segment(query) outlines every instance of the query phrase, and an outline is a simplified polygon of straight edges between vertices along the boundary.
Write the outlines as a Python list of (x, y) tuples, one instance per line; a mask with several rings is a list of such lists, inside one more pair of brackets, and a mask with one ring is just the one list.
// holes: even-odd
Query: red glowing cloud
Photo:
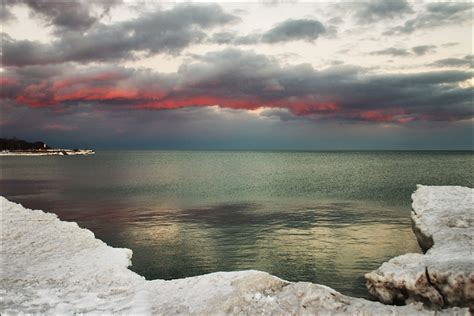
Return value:
[[(3, 77), (1, 82), (3, 86), (11, 86), (8, 97), (14, 99), (17, 103), (35, 107), (53, 107), (57, 110), (61, 110), (63, 105), (71, 105), (80, 103), (101, 104), (112, 108), (117, 107), (138, 110), (169, 110), (190, 107), (218, 106), (224, 108), (247, 110), (254, 110), (262, 107), (284, 109), (297, 116), (304, 116), (315, 120), (328, 119), (347, 121), (360, 121), (385, 124), (389, 123), (404, 124), (419, 120), (456, 120), (463, 119), (463, 115), (446, 116), (446, 112), (436, 111), (428, 113), (418, 113), (416, 107), (406, 106), (398, 106), (393, 102), (384, 102), (376, 93), (359, 96), (356, 90), (356, 99), (351, 98), (350, 92), (327, 86), (322, 90), (308, 88), (302, 89), (298, 88), (293, 92), (282, 86), (277, 90), (270, 92), (266, 89), (269, 79), (262, 83), (256, 82), (252, 85), (235, 83), (231, 80), (222, 80), (204, 77), (198, 80), (194, 78), (188, 79), (185, 73), (181, 77), (158, 75), (146, 72), (140, 73), (123, 69), (118, 71), (106, 71), (63, 77), (54, 77), (23, 85), (14, 77)], [(374, 102), (382, 102), (380, 106), (374, 106)]]
[(4, 87), (5, 86), (14, 86), (19, 84), (18, 80), (16, 78), (10, 77), (0, 77), (0, 86)]
[(254, 110), (261, 107), (274, 108), (285, 108), (297, 115), (301, 116), (315, 114), (326, 116), (355, 119), (364, 121), (380, 123), (398, 123), (403, 124), (413, 121), (414, 117), (396, 117), (404, 113), (401, 109), (388, 112), (376, 110), (354, 112), (335, 102), (318, 102), (314, 96), (299, 98), (293, 97), (286, 99), (277, 99), (267, 100), (257, 97), (230, 98), (211, 94), (200, 94), (186, 95), (186, 91), (181, 94), (171, 91), (147, 91), (143, 88), (127, 86), (122, 80), (124, 76), (111, 73), (102, 73), (74, 78), (67, 78), (52, 82), (46, 81), (28, 86), (17, 96), (16, 101), (33, 107), (56, 106), (63, 103), (72, 102), (105, 102), (118, 101), (125, 102), (129, 108), (136, 110), (151, 110), (174, 109), (187, 107), (212, 106), (216, 105), (225, 108), (249, 110)]
[(360, 118), (364, 120), (376, 122), (384, 122), (382, 123), (392, 122), (394, 118), (394, 114), (388, 114), (381, 111), (378, 111), (375, 110), (371, 111), (364, 111), (359, 114)]
[(16, 102), (34, 107), (56, 106), (63, 103), (72, 102), (95, 102), (120, 101), (124, 102), (132, 109), (151, 109), (155, 110), (168, 109), (174, 109), (193, 106), (218, 106), (226, 108), (252, 110), (262, 107), (286, 108), (297, 115), (305, 115), (315, 113), (323, 113), (328, 114), (342, 111), (339, 105), (334, 102), (318, 102), (310, 98), (298, 98), (266, 100), (260, 97), (252, 96), (235, 97), (231, 98), (211, 93), (197, 93), (193, 91), (183, 91), (177, 90), (159, 91), (155, 86), (152, 91), (142, 87), (138, 87), (128, 84), (124, 75), (109, 73), (99, 73), (89, 76), (71, 77), (53, 81), (45, 81), (27, 86), (16, 98)]
[(155, 91), (144, 91), (143, 88), (129, 86), (122, 81), (127, 77), (121, 74), (109, 73), (100, 73), (88, 76), (71, 77), (53, 81), (44, 80), (39, 83), (28, 85), (16, 96), (17, 103), (24, 104), (34, 107), (39, 107), (56, 106), (63, 103), (70, 102), (97, 102), (118, 101), (129, 101), (130, 106), (134, 107), (137, 102), (152, 102), (164, 97), (166, 93)]

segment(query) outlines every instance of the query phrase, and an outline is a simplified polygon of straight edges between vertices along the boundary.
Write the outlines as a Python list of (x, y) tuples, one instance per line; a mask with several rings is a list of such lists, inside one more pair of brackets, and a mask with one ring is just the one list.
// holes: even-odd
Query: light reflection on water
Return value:
[(65, 220), (77, 221), (81, 226), (91, 229), (97, 236), (112, 246), (131, 248), (134, 252), (132, 269), (149, 279), (186, 277), (210, 272), (255, 269), (266, 271), (288, 280), (323, 283), (347, 294), (362, 296), (366, 294), (363, 274), (378, 267), (383, 261), (402, 253), (419, 251), (409, 220), (410, 195), (418, 183), (472, 186), (472, 153), (445, 153), (355, 152), (333, 153), (244, 152), (198, 152), (124, 151), (120, 152), (101, 152), (89, 157), (1, 157), (0, 182), (2, 195), (28, 207), (52, 211)]

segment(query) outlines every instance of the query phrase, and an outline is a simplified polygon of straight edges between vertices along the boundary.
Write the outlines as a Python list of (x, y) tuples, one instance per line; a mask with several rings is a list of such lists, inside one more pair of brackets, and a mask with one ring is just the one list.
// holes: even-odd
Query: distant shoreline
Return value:
[(6, 150), (0, 151), (0, 156), (64, 156), (85, 155), (90, 155), (95, 154), (95, 151), (87, 149), (85, 150), (81, 150), (59, 149), (42, 149), (40, 150), (18, 150), (12, 151)]

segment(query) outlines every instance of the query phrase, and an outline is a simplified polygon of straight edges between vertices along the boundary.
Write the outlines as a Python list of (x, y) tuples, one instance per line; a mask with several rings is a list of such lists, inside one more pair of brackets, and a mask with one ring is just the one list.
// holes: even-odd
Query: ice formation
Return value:
[[(60, 314), (85, 313), (159, 314), (316, 314), (398, 315), (417, 314), (423, 315), (446, 314), (468, 315), (467, 309), (453, 308), (437, 312), (426, 309), (418, 302), (403, 306), (393, 306), (343, 295), (326, 286), (303, 282), (291, 283), (260, 271), (221, 272), (171, 281), (157, 280), (148, 281), (126, 268), (131, 264), (132, 251), (128, 249), (112, 248), (94, 237), (93, 233), (73, 223), (59, 220), (56, 215), (38, 210), (29, 210), (0, 196), (1, 215), (0, 249), (1, 253), (0, 314), (37, 313)], [(435, 245), (438, 237), (434, 235)]]
[(429, 306), (436, 308), (452, 306), (466, 306), (474, 309), (474, 258), (473, 254), (474, 218), (473, 189), (453, 186), (418, 186), (417, 190), (412, 196), (412, 215), (413, 229), (421, 247), (427, 252), (423, 254), (410, 253), (396, 257), (385, 263), (378, 269), (366, 275), (369, 292), (383, 302), (387, 303), (420, 301)]

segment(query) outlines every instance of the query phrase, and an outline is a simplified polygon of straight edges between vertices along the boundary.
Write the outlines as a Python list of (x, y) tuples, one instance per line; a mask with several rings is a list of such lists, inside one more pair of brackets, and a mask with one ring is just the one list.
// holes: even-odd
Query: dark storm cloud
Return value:
[(326, 30), (322, 23), (316, 20), (305, 19), (293, 20), (290, 19), (281, 23), (277, 25), (273, 28), (269, 30), (262, 35), (262, 41), (266, 43), (272, 43), (296, 40), (315, 41), (321, 34), (325, 33)]
[(472, 3), (430, 3), (423, 7), (425, 10), (420, 13), (414, 18), (407, 20), (403, 25), (391, 28), (384, 33), (385, 35), (404, 34), (410, 34), (418, 30), (425, 29), (430, 29), (446, 25), (452, 25), (461, 24), (472, 20)]
[[(473, 89), (460, 87), (459, 83), (471, 78), (472, 74), (467, 71), (444, 71), (404, 74), (373, 74), (367, 69), (344, 65), (317, 70), (308, 64), (281, 66), (275, 59), (249, 51), (228, 49), (204, 54), (184, 63), (175, 74), (162, 74), (154, 72), (113, 67), (71, 71), (71, 66), (64, 65), (64, 72), (51, 66), (51, 73), (57, 72), (57, 76), (33, 79), (28, 73), (36, 71), (34, 67), (10, 68), (5, 72), (6, 84), (10, 86), (8, 94), (2, 97), (32, 107), (50, 107), (54, 109), (85, 104), (103, 105), (99, 109), (114, 111), (132, 109), (136, 111), (174, 109), (190, 107), (217, 106), (221, 108), (246, 109), (250, 110), (262, 107), (287, 110), (295, 115), (316, 120), (406, 123), (414, 121), (453, 121), (473, 118), (473, 111), (471, 101)], [(266, 116), (278, 116), (285, 121), (290, 119), (286, 116), (267, 112)]]
[(409, 3), (403, 0), (398, 1), (372, 1), (364, 3), (359, 3), (355, 5), (355, 15), (356, 21), (360, 24), (366, 24), (375, 22), (386, 19), (391, 19), (395, 18), (400, 17), (406, 14), (413, 13), (413, 11)]
[[(421, 122), (399, 126), (376, 125), (354, 122), (347, 124), (320, 121), (316, 124), (310, 120), (295, 115), (284, 109), (264, 110), (261, 117), (253, 115), (241, 110), (218, 110), (214, 107), (188, 108), (174, 110), (111, 112), (97, 111), (95, 105), (85, 104), (81, 106), (69, 107), (62, 111), (52, 111), (47, 108), (29, 108), (2, 103), (3, 115), (0, 130), (3, 137), (17, 137), (29, 140), (42, 140), (57, 148), (85, 148), (102, 149), (109, 148), (122, 149), (126, 148), (143, 149), (169, 148), (174, 149), (276, 149), (324, 150), (345, 149), (411, 149), (415, 150), (430, 149), (471, 149), (472, 136), (472, 122)], [(287, 118), (278, 119), (278, 115)]]
[(440, 67), (469, 67), (474, 68), (473, 55), (467, 55), (462, 58), (447, 58), (438, 60), (432, 63), (431, 66)]
[(167, 11), (158, 11), (146, 14), (134, 20), (117, 23), (109, 26), (98, 24), (84, 35), (76, 32), (68, 33), (50, 44), (44, 44), (28, 40), (18, 41), (6, 37), (2, 46), (3, 65), (20, 66), (40, 64), (52, 64), (73, 61), (81, 62), (102, 61), (125, 58), (133, 58), (133, 52), (144, 52), (148, 54), (161, 53), (175, 54), (192, 43), (198, 43), (206, 37), (206, 31), (216, 26), (233, 22), (239, 20), (235, 16), (225, 13), (219, 5), (179, 5)]

